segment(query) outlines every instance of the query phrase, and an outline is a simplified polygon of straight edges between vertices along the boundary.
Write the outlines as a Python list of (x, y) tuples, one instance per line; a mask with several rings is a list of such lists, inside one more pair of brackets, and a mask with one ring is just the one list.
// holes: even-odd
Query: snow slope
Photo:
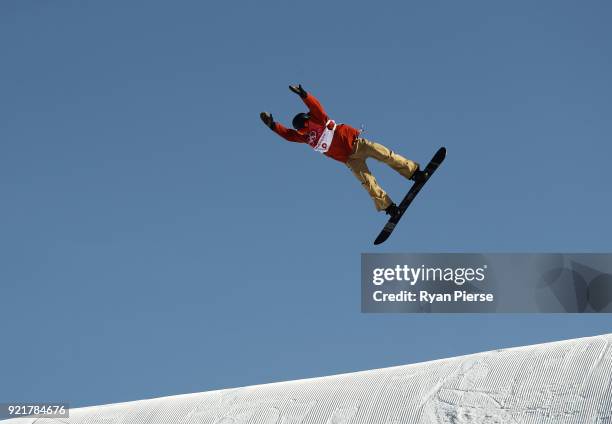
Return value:
[[(612, 334), (494, 351), (410, 365), (332, 376), (123, 403), (74, 409), (70, 411), (70, 424), (235, 424), (241, 423), (276, 424), (319, 423), (331, 424), (352, 423), (425, 423), (438, 424), (549, 423), (612, 424)], [(34, 419), (2, 420), (2, 424), (32, 424)], [(60, 422), (52, 419), (38, 419), (37, 424)]]

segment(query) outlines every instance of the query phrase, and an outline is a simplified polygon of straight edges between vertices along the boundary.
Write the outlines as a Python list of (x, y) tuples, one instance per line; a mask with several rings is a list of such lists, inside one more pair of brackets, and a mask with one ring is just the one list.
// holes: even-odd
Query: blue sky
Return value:
[[(0, 326), (4, 339), (0, 355), (0, 401), (62, 399), (79, 406), (324, 375), (407, 363), (503, 347), (610, 332), (610, 316), (544, 315), (360, 315), (359, 259), (362, 252), (611, 252), (609, 159), (612, 155), (611, 6), (605, 1), (427, 2), (308, 2), (301, 8), (290, 2), (107, 1), (28, 2), (11, 0), (0, 3), (0, 117), (0, 256)], [(334, 120), (367, 127), (364, 135), (422, 163), (441, 145), (448, 146), (447, 160), (386, 244), (376, 248), (371, 244), (385, 220), (344, 165), (316, 154), (305, 146), (286, 143), (261, 124), (257, 115), (264, 109), (286, 124), (304, 106), (286, 86), (298, 82), (318, 97)], [(381, 183), (397, 201), (407, 191), (407, 182), (385, 166), (370, 165)]]

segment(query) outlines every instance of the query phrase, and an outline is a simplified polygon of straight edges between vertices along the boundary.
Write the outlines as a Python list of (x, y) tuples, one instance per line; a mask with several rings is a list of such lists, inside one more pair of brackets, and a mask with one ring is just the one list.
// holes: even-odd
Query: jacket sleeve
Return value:
[(314, 96), (307, 92), (307, 96), (303, 100), (305, 104), (308, 108), (310, 112), (311, 116), (314, 120), (323, 124), (327, 122), (328, 118), (327, 114), (318, 100)]
[(274, 131), (279, 135), (288, 141), (295, 142), (304, 142), (304, 136), (297, 131), (296, 130), (287, 128), (281, 124), (275, 121)]

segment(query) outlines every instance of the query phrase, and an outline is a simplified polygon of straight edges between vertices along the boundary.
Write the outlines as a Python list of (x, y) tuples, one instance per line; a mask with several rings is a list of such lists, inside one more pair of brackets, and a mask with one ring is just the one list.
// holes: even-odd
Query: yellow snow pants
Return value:
[(393, 202), (387, 194), (379, 185), (376, 179), (370, 171), (366, 163), (366, 159), (373, 158), (388, 165), (404, 177), (409, 179), (419, 167), (418, 163), (414, 162), (399, 155), (382, 145), (368, 140), (364, 138), (357, 138), (354, 143), (353, 152), (349, 157), (346, 164), (370, 195), (375, 204), (376, 209), (380, 211), (385, 209)]

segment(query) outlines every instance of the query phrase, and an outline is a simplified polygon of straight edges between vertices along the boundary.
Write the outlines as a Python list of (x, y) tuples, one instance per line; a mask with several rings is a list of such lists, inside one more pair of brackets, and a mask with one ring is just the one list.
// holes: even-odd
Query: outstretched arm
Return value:
[(267, 126), (279, 135), (289, 141), (296, 142), (303, 142), (303, 136), (295, 130), (286, 128), (282, 124), (275, 122), (271, 114), (266, 112), (261, 112), (260, 117), (263, 122)]
[(284, 127), (281, 123), (276, 123), (274, 131), (279, 135), (288, 141), (295, 142), (304, 142), (304, 135), (293, 129)]
[(328, 116), (320, 103), (314, 96), (306, 92), (300, 84), (289, 86), (289, 89), (296, 94), (298, 94), (308, 108), (313, 119), (318, 122), (324, 123), (328, 120)]

